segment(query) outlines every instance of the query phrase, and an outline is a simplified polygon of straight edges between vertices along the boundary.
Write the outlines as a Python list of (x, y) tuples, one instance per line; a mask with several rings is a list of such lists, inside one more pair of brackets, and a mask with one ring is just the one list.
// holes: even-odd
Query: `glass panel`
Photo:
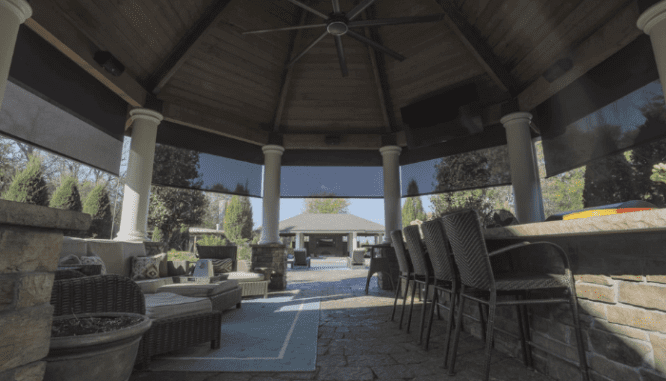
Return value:
[(470, 152), (401, 166), (402, 197), (422, 195), (488, 187), (511, 184), (511, 180), (508, 153), (506, 146), (499, 146)]
[(349, 198), (383, 198), (383, 167), (325, 167), (283, 166), (281, 170), (281, 198), (309, 198), (315, 196), (322, 198), (330, 197)]
[(119, 175), (123, 143), (80, 119), (16, 85), (8, 80), (0, 115), (0, 131), (7, 135), (96, 168), (117, 176)]
[(586, 164), (594, 160), (664, 136), (666, 132), (666, 115), (664, 111), (664, 98), (660, 82), (656, 80), (585, 117), (567, 126), (562, 133), (556, 136), (544, 136), (543, 143), (547, 175), (549, 177)]

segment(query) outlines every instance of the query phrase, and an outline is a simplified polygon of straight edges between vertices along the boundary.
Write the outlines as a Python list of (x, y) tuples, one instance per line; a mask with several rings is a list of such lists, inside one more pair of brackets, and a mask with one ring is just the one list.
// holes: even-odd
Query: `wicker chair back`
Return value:
[(86, 313), (111, 312), (126, 312), (146, 314), (144, 297), (139, 286), (129, 278), (118, 275), (98, 275), (85, 277), (54, 281), (50, 302), (54, 307), (53, 315), (56, 316)]
[(424, 222), (421, 226), (424, 236), (424, 241), (426, 245), (428, 255), (432, 264), (434, 276), (436, 279), (448, 281), (455, 281), (457, 269), (456, 269), (452, 255), (449, 249), (449, 243), (445, 233), (443, 223), (439, 218), (435, 220)]
[(441, 218), (444, 222), (445, 232), (450, 242), (462, 283), (467, 286), (488, 290), (494, 285), (494, 279), (491, 265), (481, 228), (477, 212), (475, 210), (467, 209), (465, 210), (445, 215)]
[(352, 264), (364, 264), (365, 262), (365, 254), (366, 250), (364, 249), (356, 249), (358, 250), (353, 250), (351, 258), (352, 260)]
[(294, 264), (297, 265), (305, 266), (309, 263), (307, 263), (307, 258), (306, 251), (304, 250), (294, 250)]
[(413, 269), (412, 265), (405, 248), (401, 230), (395, 230), (390, 233), (393, 248), (394, 247), (399, 267), (401, 273), (406, 275), (412, 273)]
[(203, 259), (225, 259), (229, 258), (232, 259), (232, 271), (237, 271), (238, 266), (237, 253), (237, 246), (201, 246), (198, 244), (196, 244), (196, 254), (198, 258)]
[(415, 275), (424, 276), (428, 276), (432, 275), (432, 268), (421, 243), (421, 238), (418, 225), (412, 225), (404, 227), (403, 231), (405, 235), (407, 248), (414, 268)]

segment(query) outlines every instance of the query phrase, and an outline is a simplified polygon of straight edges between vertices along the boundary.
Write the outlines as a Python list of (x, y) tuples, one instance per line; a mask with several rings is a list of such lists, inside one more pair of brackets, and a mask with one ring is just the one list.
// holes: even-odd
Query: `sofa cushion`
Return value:
[(158, 268), (159, 272), (159, 276), (160, 278), (165, 277), (169, 276), (168, 275), (167, 265), (168, 253), (161, 253), (156, 255), (146, 256), (149, 257), (158, 258), (159, 262)]
[(142, 293), (147, 294), (152, 294), (156, 293), (159, 288), (163, 286), (173, 284), (173, 277), (167, 277), (165, 278), (139, 280), (134, 281), (140, 286)]
[(175, 293), (180, 295), (194, 297), (211, 297), (232, 289), (238, 287), (238, 280), (228, 280), (226, 281), (210, 284), (193, 284), (183, 283), (167, 285), (160, 287), (157, 291), (158, 293), (167, 292)]
[(245, 282), (256, 282), (265, 280), (264, 274), (249, 272), (244, 272), (236, 271), (238, 272), (225, 273), (219, 275), (220, 279), (227, 280), (236, 280), (240, 283)]
[(212, 304), (209, 298), (197, 298), (179, 295), (177, 294), (164, 292), (153, 294), (145, 295), (146, 315), (152, 319), (159, 319), (170, 318), (207, 312), (212, 312)]
[(159, 278), (159, 264), (162, 258), (158, 257), (134, 257), (132, 261), (132, 271), (131, 280), (152, 279)]
[(101, 271), (100, 275), (106, 275), (107, 271), (105, 265), (103, 261), (100, 257), (93, 253), (81, 257), (80, 260), (82, 265), (101, 265)]
[(81, 265), (81, 261), (79, 257), (75, 254), (69, 254), (65, 256), (60, 258), (58, 264), (59, 267), (74, 266)]

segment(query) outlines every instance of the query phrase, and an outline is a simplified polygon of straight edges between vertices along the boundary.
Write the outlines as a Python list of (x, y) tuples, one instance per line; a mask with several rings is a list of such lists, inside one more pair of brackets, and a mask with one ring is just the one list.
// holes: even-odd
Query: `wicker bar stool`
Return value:
[[(421, 239), (418, 225), (410, 225), (403, 229), (409, 254), (413, 265), (414, 271), (413, 279), (415, 286), (412, 291), (412, 301), (411, 301), (407, 327), (407, 332), (409, 332), (414, 303), (414, 296), (416, 289), (416, 284), (422, 284), (425, 289), (424, 297), (422, 298), (423, 306), (421, 317), (420, 333), (418, 343), (421, 345), (423, 333), (425, 326), (425, 317), (427, 308), (429, 288), (434, 284), (434, 279), (432, 266), (429, 259), (426, 254)], [(438, 308), (438, 317), (441, 317)]]
[(399, 329), (402, 329), (402, 325), (406, 302), (407, 296), (407, 291), (414, 275), (413, 266), (404, 246), (404, 243), (401, 230), (395, 230), (390, 233), (393, 246), (395, 250), (400, 271), (398, 283), (391, 317), (391, 321), (393, 321), (402, 284), (401, 280), (405, 279), (407, 285), (405, 289), (405, 294), (403, 298), (403, 302), (399, 325)]
[[(453, 376), (465, 298), (489, 305), (489, 313), (487, 325), (484, 372), (484, 380), (489, 380), (491, 351), (497, 306), (517, 306), (519, 330), (524, 362), (528, 368), (532, 368), (531, 345), (548, 353), (546, 349), (534, 344), (530, 339), (529, 323), (525, 309), (525, 305), (552, 303), (569, 303), (573, 317), (581, 371), (584, 381), (589, 379), (578, 312), (574, 278), (570, 270), (568, 257), (562, 248), (550, 242), (521, 243), (513, 245), (488, 253), (476, 211), (468, 209), (442, 216), (446, 234), (449, 239), (461, 280), (460, 303), (457, 307), (456, 328), (453, 343), (453, 349), (449, 355), (449, 374)], [(494, 255), (504, 254), (518, 248), (534, 245), (546, 245), (554, 247), (562, 260), (565, 274), (550, 274), (522, 272), (516, 272), (495, 276), (489, 259)], [(552, 298), (529, 299), (528, 291), (557, 290), (563, 290), (565, 295)], [(516, 295), (516, 300), (497, 300), (497, 295)], [(483, 292), (485, 297), (478, 297), (469, 293), (469, 288)]]

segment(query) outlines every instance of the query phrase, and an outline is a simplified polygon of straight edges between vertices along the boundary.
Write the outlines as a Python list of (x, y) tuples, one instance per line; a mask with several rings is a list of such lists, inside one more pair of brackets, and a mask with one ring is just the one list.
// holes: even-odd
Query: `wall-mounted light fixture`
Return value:
[(97, 51), (94, 56), (94, 60), (103, 67), (103, 68), (114, 76), (119, 76), (123, 73), (125, 69), (124, 65), (109, 52), (107, 51)]

